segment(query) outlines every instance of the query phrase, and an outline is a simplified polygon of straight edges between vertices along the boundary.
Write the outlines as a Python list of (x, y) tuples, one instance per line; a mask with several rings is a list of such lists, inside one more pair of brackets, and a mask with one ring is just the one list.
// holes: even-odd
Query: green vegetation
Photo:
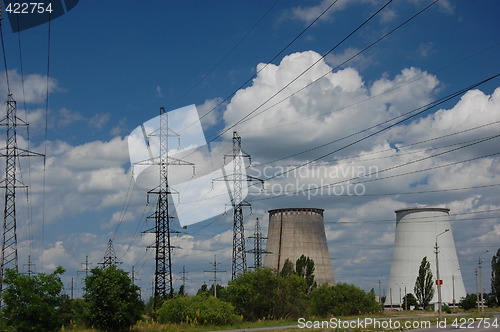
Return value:
[[(341, 283), (333, 286), (326, 284), (318, 285), (314, 279), (314, 262), (307, 257), (303, 256), (294, 263), (286, 261), (282, 270), (278, 271), (267, 268), (261, 268), (243, 273), (226, 287), (217, 284), (217, 299), (214, 295), (214, 286), (202, 285), (196, 296), (187, 296), (182, 290), (172, 298), (165, 300), (159, 310), (154, 313), (151, 303), (149, 311), (139, 297), (139, 288), (133, 284), (126, 273), (115, 266), (93, 269), (85, 282), (85, 298), (72, 300), (66, 295), (61, 295), (62, 284), (58, 275), (64, 272), (61, 267), (49, 275), (40, 274), (35, 277), (28, 277), (11, 271), (5, 276), (9, 286), (4, 293), (3, 318), (0, 322), (0, 330), (10, 331), (55, 331), (59, 330), (84, 332), (109, 331), (129, 331), (143, 332), (166, 331), (208, 331), (218, 329), (239, 329), (280, 326), (295, 326), (299, 317), (311, 320), (339, 317), (346, 319), (357, 318), (366, 315), (371, 318), (378, 317), (406, 319), (409, 314), (417, 319), (430, 318), (429, 313), (420, 311), (385, 313), (376, 301), (374, 291), (366, 292), (353, 285)], [(432, 278), (428, 261), (423, 258), (416, 286), (423, 280), (424, 291)], [(463, 309), (475, 308), (476, 300), (474, 294), (462, 299), (460, 304)], [(405, 296), (403, 305), (413, 306), (417, 304), (417, 298), (410, 293)], [(443, 305), (444, 312), (452, 311)]]
[(158, 322), (163, 324), (168, 323), (180, 323), (209, 325), (223, 325), (232, 324), (241, 321), (241, 316), (236, 315), (234, 308), (231, 304), (211, 296), (193, 296), (191, 297), (179, 296), (165, 301), (162, 306), (158, 311)]
[(493, 304), (499, 307), (500, 303), (500, 249), (499, 247), (496, 254), (492, 258), (491, 266), (492, 270), (491, 281), (491, 286), (492, 298), (489, 305)]
[(414, 288), (414, 292), (417, 299), (421, 306), (425, 308), (428, 306), (434, 295), (433, 275), (430, 268), (430, 264), (426, 257), (424, 257), (421, 262), (419, 269), (419, 273), (416, 280)]
[(295, 273), (299, 276), (305, 279), (307, 287), (307, 293), (311, 292), (317, 285), (314, 279), (314, 273), (315, 269), (314, 265), (314, 261), (308, 257), (302, 255), (296, 262)]
[(468, 295), (460, 301), (459, 306), (465, 310), (469, 310), (477, 307), (477, 295), (475, 294), (470, 294)]
[(63, 267), (58, 267), (53, 273), (49, 274), (42, 273), (32, 276), (24, 275), (13, 270), (5, 270), (4, 286), (5, 288), (2, 294), (3, 305), (2, 312), (2, 325), (9, 327), (17, 331), (53, 331), (58, 329), (62, 323), (60, 312), (60, 308), (62, 303), (61, 292), (63, 285), (60, 279), (59, 275), (64, 273)]
[(253, 321), (266, 318), (273, 318), (296, 317), (300, 314), (303, 314), (306, 308), (306, 300), (305, 296), (307, 288), (306, 280), (294, 274), (283, 276), (267, 268), (259, 269), (247, 272), (230, 282), (224, 295), (224, 299), (231, 303), (236, 309), (239, 314), (243, 315), (245, 320)]
[(405, 310), (408, 309), (410, 309), (412, 306), (416, 308), (418, 305), (418, 303), (416, 297), (411, 293), (407, 293), (403, 298), (402, 308)]
[(345, 316), (379, 312), (381, 309), (380, 305), (375, 300), (375, 295), (373, 291), (367, 293), (353, 285), (345, 284), (340, 283), (334, 286), (330, 286), (326, 284), (322, 285), (311, 292), (310, 301), (310, 311), (313, 315), (324, 316), (330, 315), (337, 316)]
[(138, 286), (133, 285), (128, 275), (125, 271), (119, 269), (115, 266), (111, 266), (106, 268), (95, 268), (91, 270), (91, 274), (86, 278), (84, 287), (85, 293), (84, 298), (85, 302), (84, 319), (88, 325), (106, 331), (118, 331), (128, 329), (139, 320), (144, 309), (144, 305), (140, 297)]

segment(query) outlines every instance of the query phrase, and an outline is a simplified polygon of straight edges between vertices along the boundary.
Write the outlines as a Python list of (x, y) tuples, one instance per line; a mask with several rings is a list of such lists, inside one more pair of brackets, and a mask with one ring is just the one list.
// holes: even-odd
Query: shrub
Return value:
[(452, 312), (451, 308), (448, 305), (444, 304), (442, 306), (442, 311), (443, 311), (448, 314), (451, 314)]
[(367, 293), (353, 285), (340, 283), (334, 286), (331, 286), (324, 284), (312, 291), (310, 298), (310, 306), (309, 308), (312, 314), (316, 315), (325, 316), (329, 314), (337, 316), (344, 316), (371, 313), (380, 311), (380, 306), (375, 300), (373, 292)]
[(211, 296), (200, 296), (186, 297), (182, 296), (171, 299), (165, 301), (162, 306), (158, 311), (158, 321), (163, 324), (166, 323), (182, 323), (219, 325), (234, 324), (242, 319), (235, 314), (234, 308), (231, 304)]
[(229, 283), (225, 293), (226, 298), (246, 320), (252, 321), (265, 318), (294, 318), (301, 317), (307, 308), (306, 296), (307, 286), (306, 279), (293, 273), (293, 269), (289, 274), (286, 269), (279, 274), (275, 271), (268, 268), (259, 268), (254, 271), (247, 271)]
[(476, 307), (477, 303), (476, 298), (477, 300), (476, 294), (470, 294), (468, 295), (460, 301), (459, 306), (463, 308), (464, 310), (468, 310)]

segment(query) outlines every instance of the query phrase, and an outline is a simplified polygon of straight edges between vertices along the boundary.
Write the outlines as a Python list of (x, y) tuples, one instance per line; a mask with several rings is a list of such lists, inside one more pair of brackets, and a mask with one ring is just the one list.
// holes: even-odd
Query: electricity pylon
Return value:
[(28, 123), (18, 117), (16, 102), (9, 93), (7, 100), (6, 116), (0, 121), (0, 125), (6, 127), (6, 147), (1, 149), (0, 156), (5, 157), (5, 177), (1, 182), (0, 187), (5, 189), (4, 213), (2, 239), (2, 247), (0, 261), (0, 296), (3, 290), (3, 282), (4, 274), (6, 269), (13, 269), (18, 273), (17, 231), (16, 210), (16, 188), (27, 188), (16, 176), (17, 171), (21, 171), (20, 165), (18, 165), (18, 158), (23, 157), (34, 157), (32, 156), (44, 157), (44, 155), (23, 149), (18, 147), (17, 142), (17, 126), (28, 126)]
[[(155, 220), (155, 227), (145, 232), (155, 233), (155, 243), (153, 247), (155, 250), (155, 261), (154, 298), (154, 308), (157, 309), (163, 299), (173, 296), (172, 255), (171, 234), (179, 232), (171, 230), (171, 223), (173, 218), (170, 213), (169, 204), (169, 196), (173, 194), (179, 194), (168, 184), (168, 169), (170, 165), (189, 165), (193, 166), (195, 164), (168, 156), (169, 144), (169, 137), (181, 137), (177, 133), (168, 127), (168, 114), (163, 106), (160, 109), (160, 127), (153, 132), (147, 135), (143, 129), (144, 138), (147, 144), (150, 159), (136, 164), (137, 165), (159, 165), (159, 185), (148, 192), (148, 201), (150, 193), (157, 196), (157, 205), (154, 214), (149, 216)], [(151, 151), (149, 141), (149, 136), (154, 136), (158, 137), (159, 143), (159, 158), (154, 158)]]
[(249, 207), (251, 210), (251, 205), (248, 201), (244, 200), (243, 193), (243, 181), (248, 182), (252, 182), (259, 181), (263, 187), (263, 180), (244, 174), (244, 158), (247, 158), (251, 161), (250, 155), (244, 152), (241, 147), (241, 138), (235, 130), (233, 133), (233, 145), (232, 154), (225, 155), (224, 158), (229, 157), (233, 158), (233, 173), (225, 176), (220, 179), (215, 179), (214, 181), (224, 180), (228, 183), (232, 183), (231, 198), (231, 202), (233, 209), (233, 240), (232, 263), (232, 281), (247, 269), (245, 245), (244, 224), (243, 207)]
[(107, 249), (104, 257), (102, 262), (98, 263), (99, 264), (103, 266), (103, 268), (105, 268), (118, 265), (122, 263), (118, 261), (114, 251), (112, 239), (109, 239)]
[(253, 268), (255, 269), (263, 266), (262, 257), (263, 254), (270, 253), (264, 249), (263, 250), (262, 243), (268, 237), (264, 237), (261, 231), (260, 225), (259, 218), (256, 218), (255, 227), (253, 236), (248, 237), (249, 239), (253, 239), (254, 244), (253, 249), (247, 251), (247, 253), (252, 253), (254, 256), (254, 264)]

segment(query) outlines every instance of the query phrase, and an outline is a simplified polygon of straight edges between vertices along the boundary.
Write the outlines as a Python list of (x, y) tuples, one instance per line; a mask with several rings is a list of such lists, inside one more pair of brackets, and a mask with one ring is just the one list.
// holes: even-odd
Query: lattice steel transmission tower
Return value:
[[(168, 127), (168, 114), (163, 106), (160, 109), (160, 128), (147, 136), (158, 136), (159, 144), (159, 158), (153, 158), (151, 151), (149, 153), (151, 159), (137, 164), (148, 165), (159, 165), (159, 185), (148, 192), (148, 201), (150, 194), (157, 195), (157, 204), (155, 212), (150, 218), (154, 218), (155, 222), (155, 227), (145, 232), (155, 233), (155, 244), (151, 247), (155, 249), (155, 261), (154, 298), (154, 306), (156, 310), (160, 302), (169, 296), (173, 297), (172, 255), (171, 234), (180, 232), (173, 231), (171, 227), (172, 217), (169, 210), (169, 196), (173, 194), (178, 194), (168, 183), (168, 169), (170, 165), (176, 165), (181, 166), (190, 165), (194, 167), (192, 163), (168, 156), (169, 142), (169, 137), (179, 137), (181, 136)], [(149, 137), (144, 137), (146, 141), (149, 149)], [(142, 133), (146, 136), (145, 132)]]
[(17, 126), (27, 126), (28, 124), (17, 116), (17, 109), (16, 102), (9, 93), (7, 100), (6, 116), (0, 121), (0, 125), (6, 127), (6, 143), (5, 148), (1, 149), (0, 156), (5, 157), (5, 177), (1, 182), (0, 187), (5, 189), (4, 216), (3, 222), (2, 243), (2, 248), (0, 260), (0, 296), (3, 289), (3, 278), (6, 269), (13, 269), (18, 273), (17, 231), (16, 210), (16, 188), (27, 188), (16, 176), (16, 172), (20, 171), (20, 167), (17, 163), (20, 157), (30, 157), (35, 156), (44, 157), (44, 155), (26, 150), (18, 147), (17, 142)]
[(109, 239), (107, 249), (104, 257), (102, 262), (98, 263), (99, 264), (106, 268), (111, 266), (115, 266), (120, 264), (123, 262), (119, 262), (116, 256), (114, 251), (112, 239)]
[(232, 281), (240, 274), (245, 271), (247, 267), (245, 245), (244, 224), (243, 207), (251, 207), (251, 204), (244, 199), (243, 194), (243, 181), (248, 182), (259, 181), (263, 186), (263, 180), (251, 176), (244, 174), (244, 158), (248, 158), (251, 163), (251, 156), (244, 152), (241, 147), (241, 138), (235, 130), (233, 133), (233, 145), (232, 154), (225, 155), (225, 157), (233, 157), (233, 174), (224, 176), (224, 180), (232, 183), (232, 191), (231, 202), (233, 209), (233, 241), (232, 264)]
[(254, 256), (254, 264), (253, 269), (259, 268), (263, 266), (262, 255), (268, 253), (270, 253), (264, 249), (262, 245), (263, 241), (268, 238), (262, 234), (260, 226), (259, 218), (256, 218), (255, 227), (253, 236), (248, 237), (249, 239), (253, 239), (254, 245), (253, 249), (247, 251), (247, 253), (252, 253)]

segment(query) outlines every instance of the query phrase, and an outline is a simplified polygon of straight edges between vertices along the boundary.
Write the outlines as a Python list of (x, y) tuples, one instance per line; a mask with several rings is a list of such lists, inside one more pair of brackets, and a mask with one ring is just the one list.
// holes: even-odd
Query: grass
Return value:
[[(147, 320), (143, 320), (136, 324), (131, 330), (133, 332), (163, 332), (206, 331), (259, 328), (285, 326), (297, 325), (297, 320), (261, 320), (254, 322), (242, 322), (237, 324), (224, 326), (203, 325), (181, 324), (161, 324)], [(364, 315), (360, 316), (338, 317), (343, 321), (369, 318), (386, 319), (390, 319), (394, 322), (398, 321), (403, 325), (405, 321), (428, 321), (432, 322), (432, 326), (435, 326), (438, 317), (435, 312), (419, 311), (408, 311), (404, 312), (392, 311), (385, 311), (378, 314)], [(458, 309), (457, 314), (445, 314), (442, 316), (448, 319), (448, 324), (458, 316), (467, 318), (488, 317), (488, 311), (484, 317), (473, 310), (467, 312)], [(359, 329), (342, 329), (320, 328), (316, 329), (307, 329), (307, 331), (334, 331), (338, 332), (353, 331), (365, 332), (372, 331), (380, 331), (380, 329), (373, 329), (369, 328)], [(64, 328), (60, 331), (77, 332), (96, 332), (98, 330), (78, 327)], [(306, 320), (313, 321), (327, 321), (331, 318), (317, 317), (311, 317)], [(298, 328), (279, 330), (283, 332), (297, 331)], [(402, 329), (386, 329), (387, 332), (399, 331)]]

